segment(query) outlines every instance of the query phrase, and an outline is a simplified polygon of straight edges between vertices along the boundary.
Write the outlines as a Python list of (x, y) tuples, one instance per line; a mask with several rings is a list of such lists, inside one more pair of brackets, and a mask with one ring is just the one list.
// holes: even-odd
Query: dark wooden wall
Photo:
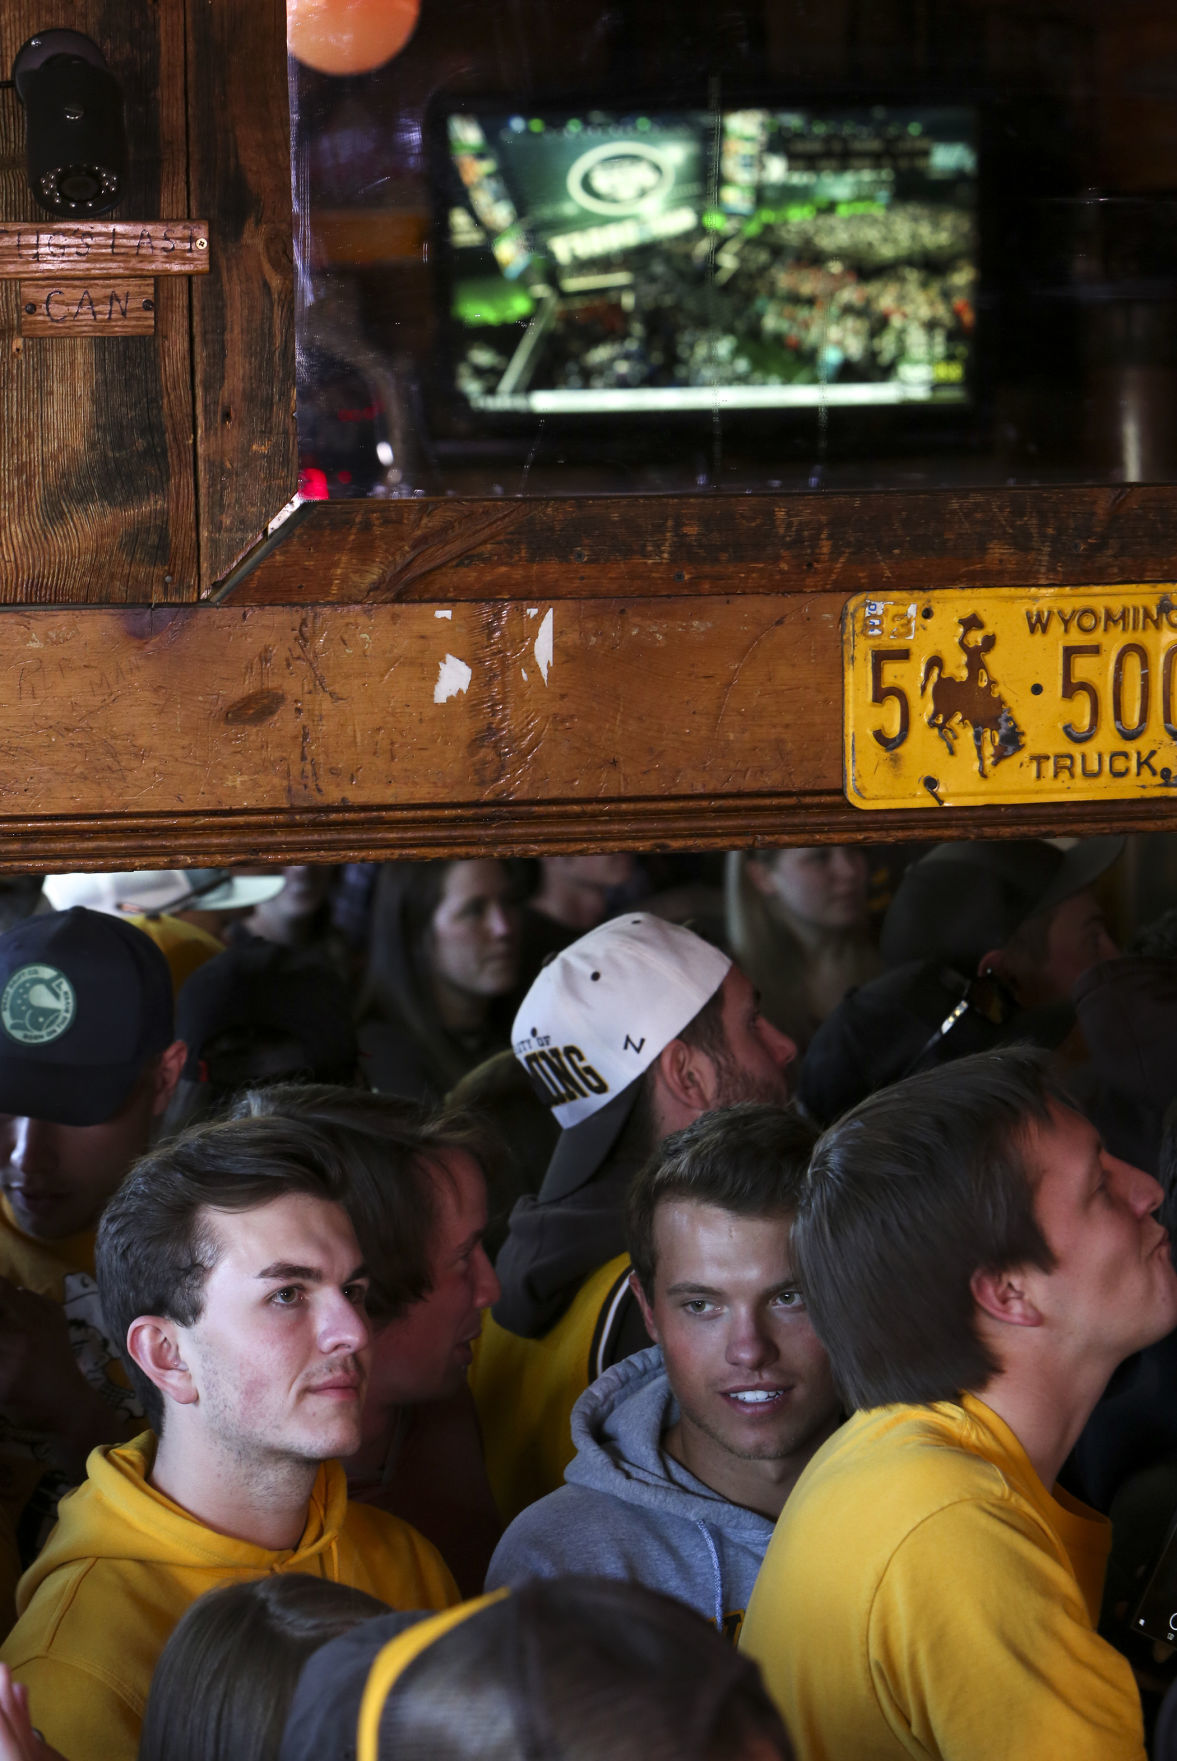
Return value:
[[(155, 336), (92, 339), (20, 337), (17, 281), (0, 279), (0, 600), (10, 603), (158, 603), (194, 601), (228, 571), (295, 491), (297, 470), (294, 430), (290, 196), (282, 7), (273, 0), (242, 8), (167, 0), (7, 0), (0, 12), (0, 77), (7, 77), (19, 46), (39, 29), (70, 27), (94, 37), (124, 89), (129, 141), (129, 178), (116, 219), (215, 218), (209, 275), (157, 278)], [(25, 178), (24, 115), (14, 89), (0, 90), (0, 222), (49, 218), (35, 203)]]
[[(158, 287), (156, 336), (67, 340), (19, 337), (18, 282), (0, 280), (0, 599), (12, 603), (194, 599), (198, 588), (198, 552), (188, 284), (177, 278)], [(40, 28), (69, 27), (98, 40), (124, 88), (132, 140), (125, 214), (138, 218), (180, 217), (188, 213), (186, 133), (184, 19), (182, 5), (135, 0), (117, 6), (94, 0), (72, 5), (59, 0), (9, 0), (0, 11), (0, 74), (8, 77), (18, 48)], [(24, 114), (14, 89), (0, 90), (0, 221), (48, 219), (35, 203), (25, 177)]]
[[(295, 491), (293, 286), (283, 11), (276, 1), (10, 0), (0, 13), (0, 77), (32, 30), (57, 24), (86, 30), (102, 44), (126, 88), (133, 174), (119, 217), (208, 219), (211, 274), (160, 280), (156, 336), (66, 343), (18, 336), (15, 282), (0, 282), (0, 602), (0, 868), (612, 847), (723, 847), (757, 839), (783, 842), (1177, 826), (1177, 803), (864, 815), (841, 795), (841, 607), (852, 592), (1171, 581), (1177, 573), (1177, 489), (1164, 485), (843, 494), (416, 500), (305, 505), (267, 541), (267, 527)], [(1163, 102), (1177, 34), (1159, 5), (1058, 4), (1054, 20), (996, 0), (963, 0), (948, 38), (945, 6), (837, 1), (808, 11), (812, 55), (826, 41), (832, 67), (851, 39), (860, 71), (952, 53), (1018, 71), (1056, 59), (1090, 121), (1092, 150), (1127, 188), (1177, 186), (1177, 131)], [(15, 94), (0, 89), (0, 220), (32, 217)], [(762, 51), (783, 72), (797, 46), (766, 5)], [(492, 25), (505, 55), (525, 8)], [(448, 655), (470, 670), (465, 684), (443, 688)], [(439, 0), (421, 26), (446, 35)], [(551, 663), (535, 639), (550, 616)], [(1156, 91), (1139, 87), (1150, 57)]]

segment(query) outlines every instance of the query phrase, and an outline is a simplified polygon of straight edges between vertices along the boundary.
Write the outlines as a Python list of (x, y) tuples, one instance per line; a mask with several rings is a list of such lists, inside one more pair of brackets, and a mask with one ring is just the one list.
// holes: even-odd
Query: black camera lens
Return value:
[(56, 179), (56, 191), (58, 199), (76, 204), (93, 203), (102, 195), (102, 175), (100, 167), (70, 166), (62, 170)]
[(95, 43), (75, 31), (44, 31), (24, 45), (12, 70), (15, 84), (27, 114), (28, 179), (38, 201), (51, 211), (68, 218), (84, 218), (108, 212), (119, 200), (126, 169), (126, 147), (121, 90)]

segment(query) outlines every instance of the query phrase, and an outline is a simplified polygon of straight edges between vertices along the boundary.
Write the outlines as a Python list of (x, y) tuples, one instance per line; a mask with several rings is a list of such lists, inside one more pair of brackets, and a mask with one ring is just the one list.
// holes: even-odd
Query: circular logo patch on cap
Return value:
[(11, 976), (0, 998), (0, 1023), (11, 1038), (25, 1045), (40, 1045), (57, 1039), (69, 1028), (76, 1014), (76, 996), (72, 984), (62, 971), (46, 964), (29, 964), (19, 969)]

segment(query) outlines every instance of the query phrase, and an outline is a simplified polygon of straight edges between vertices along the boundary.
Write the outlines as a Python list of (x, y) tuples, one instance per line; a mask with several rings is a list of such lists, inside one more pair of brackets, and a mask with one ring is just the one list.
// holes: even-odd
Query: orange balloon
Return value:
[(307, 65), (324, 73), (342, 75), (364, 72), (380, 66), (398, 53), (412, 34), (418, 18), (420, 0), (287, 0), (288, 47), (291, 54)]

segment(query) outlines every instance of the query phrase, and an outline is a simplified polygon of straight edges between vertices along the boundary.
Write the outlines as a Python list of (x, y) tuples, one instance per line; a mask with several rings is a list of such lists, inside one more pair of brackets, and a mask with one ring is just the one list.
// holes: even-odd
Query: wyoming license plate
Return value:
[(943, 590), (912, 596), (856, 596), (843, 614), (845, 791), (850, 802), (864, 809), (1130, 798), (1177, 791), (1177, 585), (1120, 588)]

